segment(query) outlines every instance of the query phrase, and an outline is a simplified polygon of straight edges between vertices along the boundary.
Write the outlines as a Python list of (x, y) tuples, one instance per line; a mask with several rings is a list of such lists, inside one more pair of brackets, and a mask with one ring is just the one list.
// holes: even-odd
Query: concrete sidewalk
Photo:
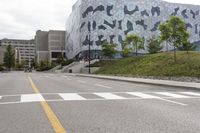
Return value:
[(81, 74), (72, 74), (72, 75), (84, 77), (88, 77), (102, 79), (112, 80), (119, 81), (127, 82), (138, 83), (146, 84), (157, 85), (167, 86), (174, 87), (186, 88), (195, 89), (200, 89), (200, 83), (187, 82), (183, 82), (167, 80), (163, 80), (151, 79), (135, 78), (127, 77), (111, 76), (97, 75)]

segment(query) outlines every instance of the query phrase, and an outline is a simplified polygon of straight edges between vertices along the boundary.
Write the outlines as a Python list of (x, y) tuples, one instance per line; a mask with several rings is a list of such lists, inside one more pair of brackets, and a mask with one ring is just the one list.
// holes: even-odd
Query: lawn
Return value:
[(198, 52), (189, 52), (189, 54), (186, 53), (188, 52), (177, 52), (177, 59), (176, 63), (174, 60), (174, 56), (173, 52), (163, 52), (165, 53), (160, 53), (151, 55), (147, 55), (138, 57), (130, 57), (128, 58), (111, 61), (102, 61), (95, 65), (101, 67), (99, 71), (96, 72), (96, 74), (116, 75), (143, 76), (174, 76), (178, 77), (183, 76), (196, 77), (200, 77), (200, 53)]

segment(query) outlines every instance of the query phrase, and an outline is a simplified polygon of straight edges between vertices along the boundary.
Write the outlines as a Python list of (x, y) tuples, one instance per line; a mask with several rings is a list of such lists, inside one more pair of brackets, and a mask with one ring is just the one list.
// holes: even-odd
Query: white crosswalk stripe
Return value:
[(156, 92), (156, 94), (162, 95), (175, 98), (191, 98), (188, 96), (177, 94), (166, 92)]
[(87, 100), (85, 98), (75, 93), (66, 93), (62, 94), (58, 94), (65, 100)]
[(107, 99), (111, 99), (109, 100), (114, 99), (126, 99), (124, 97), (118, 96), (114, 94), (110, 93), (94, 93), (94, 94), (104, 98)]
[(200, 93), (190, 92), (180, 92), (180, 93), (188, 95), (199, 96), (200, 96)]
[(127, 92), (127, 94), (128, 94), (142, 98), (148, 99), (161, 98), (156, 96), (151, 95), (138, 92)]
[(62, 76), (60, 77), (67, 78), (68, 78), (68, 76)]
[[(200, 93), (194, 92), (93, 92), (83, 93), (79, 92), (81, 93), (55, 93), (35, 94), (30, 94), (12, 95), (8, 95), (0, 96), (0, 106), (1, 104), (14, 103), (25, 103), (32, 102), (51, 101), (76, 101), (95, 100), (115, 100), (138, 99), (156, 99), (165, 101), (180, 104), (180, 105), (183, 103), (179, 103), (175, 101), (171, 101), (168, 99), (188, 98), (186, 99), (191, 98), (200, 99)], [(52, 99), (47, 98), (48, 96), (49, 95), (53, 95), (58, 97), (57, 99), (53, 98)], [(7, 99), (16, 99), (17, 96), (19, 100), (13, 100), (12, 102), (6, 101), (7, 98), (5, 97), (10, 97)], [(93, 94), (93, 98), (89, 97)], [(127, 94), (131, 95), (133, 97), (128, 96)]]
[(36, 102), (45, 101), (45, 100), (41, 94), (24, 94), (26, 95), (21, 95), (21, 102)]
[(113, 88), (112, 87), (99, 84), (95, 84), (95, 86), (101, 87), (109, 89)]

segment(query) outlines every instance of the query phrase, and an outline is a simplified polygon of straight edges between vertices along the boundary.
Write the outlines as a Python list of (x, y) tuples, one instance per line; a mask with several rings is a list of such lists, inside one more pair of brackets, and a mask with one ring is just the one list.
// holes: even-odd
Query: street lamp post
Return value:
[(60, 64), (62, 68), (63, 66), (64, 56), (63, 52), (64, 48), (65, 47), (61, 46), (61, 63)]
[(28, 61), (29, 59), (28, 63), (29, 69), (29, 73), (31, 71), (31, 67), (30, 56), (30, 52), (31, 44), (29, 44), (28, 53), (28, 59), (29, 57)]
[(89, 44), (88, 42), (89, 46), (88, 50), (89, 49), (88, 51), (89, 53), (88, 52), (89, 60), (89, 65), (88, 66), (89, 70), (89, 74), (91, 74), (90, 62), (90, 58), (91, 46), (90, 47), (91, 43), (90, 45), (91, 40), (90, 42), (91, 34), (91, 32), (89, 30)]

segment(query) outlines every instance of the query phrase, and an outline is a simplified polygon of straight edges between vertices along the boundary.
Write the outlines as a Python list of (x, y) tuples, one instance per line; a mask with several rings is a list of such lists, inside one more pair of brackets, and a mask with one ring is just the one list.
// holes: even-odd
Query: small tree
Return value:
[(125, 42), (129, 45), (132, 45), (134, 50), (135, 50), (136, 56), (138, 55), (138, 50), (143, 49), (144, 49), (144, 40), (138, 36), (134, 34), (130, 35), (129, 34), (126, 38)]
[(164, 41), (168, 42), (169, 43), (174, 47), (174, 60), (176, 63), (176, 49), (179, 47), (185, 42), (189, 39), (189, 33), (187, 32), (187, 28), (185, 22), (180, 18), (176, 16), (171, 16), (169, 20), (161, 24), (160, 23), (159, 29), (161, 32), (161, 40)]
[(15, 54), (10, 44), (9, 46), (8, 44), (7, 49), (4, 55), (4, 64), (6, 68), (8, 68), (9, 71), (12, 67), (16, 66), (15, 65)]
[(162, 43), (160, 39), (153, 36), (153, 37), (148, 40), (148, 47), (147, 45), (148, 51), (150, 54), (153, 54), (157, 53), (164, 48), (163, 47), (161, 44)]
[(132, 49), (127, 45), (129, 44), (125, 43), (124, 46), (122, 53), (122, 56), (125, 57), (125, 58), (130, 56)]
[(117, 44), (107, 43), (109, 42), (104, 42), (102, 45), (102, 49), (103, 55), (109, 58), (109, 59), (113, 58), (113, 57), (116, 53), (117, 51), (116, 50)]
[(187, 51), (187, 55), (189, 52), (189, 51), (193, 51), (198, 47), (196, 45), (188, 41), (181, 44), (183, 45), (180, 47), (179, 46), (179, 50), (183, 51)]

